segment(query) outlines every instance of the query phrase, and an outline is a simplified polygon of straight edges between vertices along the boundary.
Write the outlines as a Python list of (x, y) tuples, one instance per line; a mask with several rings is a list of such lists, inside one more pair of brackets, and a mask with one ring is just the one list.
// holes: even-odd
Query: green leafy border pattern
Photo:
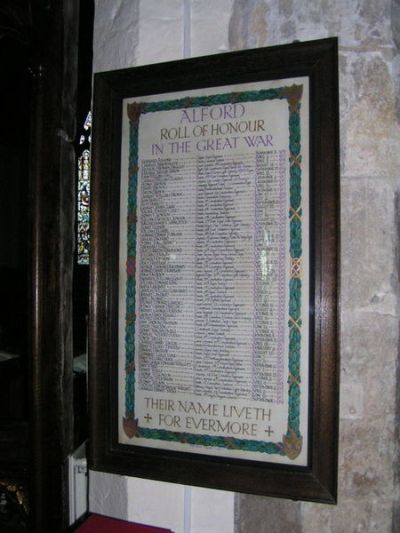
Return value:
[[(144, 438), (246, 451), (281, 455), (293, 460), (301, 453), (303, 439), (300, 432), (300, 387), (301, 325), (301, 294), (302, 290), (301, 273), (302, 239), (302, 195), (300, 110), (303, 91), (302, 85), (292, 85), (278, 88), (203, 96), (164, 101), (128, 104), (128, 115), (130, 123), (129, 152), (129, 173), (127, 231), (126, 333), (125, 338), (126, 362), (125, 403), (125, 417), (123, 417), (123, 427), (126, 435), (130, 438)], [(219, 436), (203, 435), (165, 430), (139, 427), (138, 421), (135, 417), (134, 392), (135, 388), (135, 364), (134, 360), (135, 342), (135, 309), (136, 297), (135, 293), (136, 277), (136, 243), (138, 159), (138, 139), (140, 114), (186, 108), (244, 102), (270, 101), (275, 99), (287, 99), (289, 111), (289, 123), (290, 205), (289, 215), (291, 272), (289, 284), (289, 321), (288, 416), (287, 431), (280, 442), (268, 442)]]

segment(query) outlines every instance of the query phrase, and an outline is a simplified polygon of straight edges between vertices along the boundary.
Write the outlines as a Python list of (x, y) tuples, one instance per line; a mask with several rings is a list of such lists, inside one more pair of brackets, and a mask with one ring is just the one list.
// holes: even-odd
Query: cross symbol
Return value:
[(265, 431), (269, 437), (270, 435), (271, 437), (272, 432), (273, 434), (274, 432), (269, 425), (268, 427)]
[(146, 419), (146, 422), (150, 422), (148, 421), (152, 420), (152, 418), (148, 413), (144, 418), (145, 421)]

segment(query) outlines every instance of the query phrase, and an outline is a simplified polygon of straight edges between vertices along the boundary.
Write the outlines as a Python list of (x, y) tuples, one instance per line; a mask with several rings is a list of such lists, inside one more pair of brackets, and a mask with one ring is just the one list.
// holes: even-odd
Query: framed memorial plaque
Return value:
[(96, 74), (94, 97), (90, 352), (91, 468), (168, 481), (245, 492), (334, 503), (336, 495), (337, 409), (336, 291), (338, 243), (338, 122), (337, 41), (330, 39), (212, 56)]

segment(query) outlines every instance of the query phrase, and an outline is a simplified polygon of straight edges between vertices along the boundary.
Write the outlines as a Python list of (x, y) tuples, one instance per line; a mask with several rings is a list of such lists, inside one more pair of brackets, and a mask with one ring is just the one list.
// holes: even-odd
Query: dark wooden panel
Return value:
[(31, 161), (32, 242), (33, 246), (32, 313), (33, 336), (32, 341), (32, 442), (33, 450), (32, 507), (34, 530), (38, 532), (62, 531), (68, 523), (68, 488), (65, 465), (66, 459), (73, 447), (72, 320), (72, 284), (74, 245), (75, 155), (73, 145), (75, 134), (75, 108), (77, 73), (78, 0), (55, 0), (39, 4), (34, 11), (35, 41), (35, 56), (32, 62), (32, 75), (34, 79)]

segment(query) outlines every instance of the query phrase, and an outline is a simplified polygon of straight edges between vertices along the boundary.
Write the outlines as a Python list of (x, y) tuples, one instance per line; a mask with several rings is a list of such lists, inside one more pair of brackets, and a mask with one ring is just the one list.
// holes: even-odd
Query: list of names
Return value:
[(138, 228), (136, 360), (138, 368), (138, 386), (141, 391), (163, 393), (185, 393), (197, 397), (241, 399), (279, 404), (283, 402), (285, 374), (284, 369), (286, 301), (287, 229), (287, 151), (271, 149), (240, 153), (198, 155), (179, 157), (145, 159), (140, 162)]

